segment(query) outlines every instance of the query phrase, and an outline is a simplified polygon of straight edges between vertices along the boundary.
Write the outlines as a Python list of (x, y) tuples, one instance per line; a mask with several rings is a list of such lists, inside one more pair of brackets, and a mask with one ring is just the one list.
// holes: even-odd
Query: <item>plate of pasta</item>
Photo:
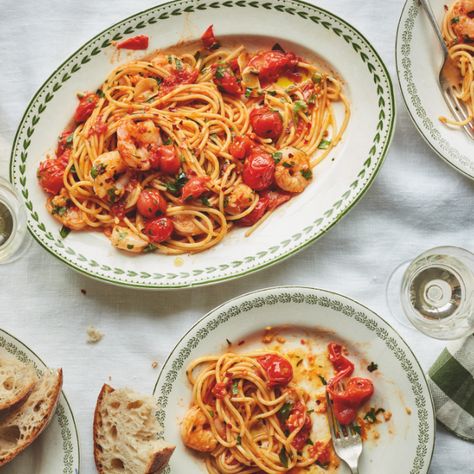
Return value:
[[(474, 180), (474, 143), (463, 130), (462, 123), (454, 118), (443, 97), (438, 80), (439, 73), (444, 60), (442, 51), (435, 33), (419, 3), (414, 0), (408, 0), (405, 4), (398, 26), (396, 46), (396, 60), (398, 77), (403, 97), (411, 117), (419, 132), (435, 152), (458, 171)], [(452, 1), (432, 0), (431, 5), (447, 45), (449, 54), (454, 60), (462, 82), (461, 86), (456, 94), (469, 112), (471, 121), (474, 115), (474, 2), (467, 0), (456, 0)]]
[(146, 288), (173, 288), (207, 284), (241, 276), (284, 259), (316, 240), (352, 208), (372, 182), (388, 150), (393, 133), (395, 110), (392, 85), (384, 64), (367, 40), (345, 21), (317, 7), (296, 1), (284, 6), (238, 1), (192, 3), (170, 2), (138, 14), (115, 25), (92, 39), (58, 68), (33, 98), (19, 127), (12, 153), (11, 178), (22, 194), (29, 213), (28, 225), (36, 240), (66, 264), (90, 276), (116, 284)]
[(163, 428), (161, 436), (178, 446), (167, 473), (191, 472), (217, 474), (244, 473), (349, 473), (333, 451), (327, 417), (328, 396), (339, 422), (362, 435), (364, 447), (358, 469), (365, 473), (379, 473), (396, 474), (400, 472), (428, 473), (434, 446), (435, 418), (431, 397), (423, 371), (410, 349), (390, 326), (372, 311), (351, 299), (328, 291), (304, 287), (280, 287), (261, 290), (238, 297), (211, 311), (188, 331), (173, 350), (162, 368), (154, 391), (160, 406), (157, 416)]

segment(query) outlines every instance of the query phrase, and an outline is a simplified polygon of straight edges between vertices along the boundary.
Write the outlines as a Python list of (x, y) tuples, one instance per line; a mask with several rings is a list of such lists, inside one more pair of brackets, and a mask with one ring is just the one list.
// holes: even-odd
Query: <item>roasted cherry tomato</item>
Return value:
[(216, 383), (212, 389), (211, 392), (217, 399), (223, 399), (228, 393), (227, 389), (228, 385), (229, 384), (221, 383)]
[(275, 162), (270, 154), (259, 150), (254, 150), (245, 161), (242, 174), (243, 181), (251, 188), (258, 191), (266, 189), (272, 185), (274, 181)]
[(237, 221), (240, 225), (249, 227), (252, 226), (262, 218), (267, 210), (268, 206), (268, 199), (264, 199), (260, 198), (255, 208), (247, 215)]
[(155, 243), (159, 243), (168, 240), (173, 232), (174, 228), (173, 222), (170, 218), (166, 217), (160, 217), (155, 219), (154, 219), (147, 222), (144, 229), (144, 233), (149, 237), (151, 241)]
[(226, 64), (219, 64), (213, 66), (213, 80), (216, 85), (223, 91), (233, 95), (238, 95), (242, 94), (242, 88), (234, 72), (230, 66)]
[(79, 97), (79, 104), (76, 109), (74, 116), (74, 120), (78, 123), (85, 122), (92, 114), (100, 98), (94, 93), (87, 93)]
[(354, 368), (354, 364), (348, 359), (342, 355), (342, 345), (334, 343), (330, 343), (328, 346), (329, 359), (337, 373), (349, 368), (351, 373), (353, 372)]
[(175, 70), (163, 79), (160, 90), (161, 91), (161, 95), (165, 95), (178, 86), (184, 84), (194, 84), (199, 74), (198, 70), (192, 70), (184, 68), (180, 70)]
[(139, 50), (143, 50), (148, 48), (149, 42), (149, 37), (145, 35), (138, 35), (133, 37), (125, 39), (116, 44), (117, 49)]
[(63, 175), (69, 159), (70, 151), (66, 150), (60, 157), (53, 159), (47, 159), (40, 163), (37, 173), (39, 183), (45, 192), (54, 195), (58, 194), (64, 185), (63, 182)]
[(72, 144), (72, 137), (74, 130), (72, 129), (67, 129), (63, 131), (59, 137), (56, 152), (56, 156), (60, 156), (61, 155), (69, 148), (71, 148)]
[(150, 218), (157, 217), (161, 215), (166, 213), (167, 206), (167, 202), (158, 190), (154, 189), (144, 189), (140, 194), (137, 203), (137, 208), (139, 213), (146, 218)]
[(204, 192), (208, 191), (208, 187), (206, 185), (210, 180), (210, 178), (206, 176), (204, 177), (199, 177), (195, 176), (190, 178), (182, 188), (182, 194), (181, 199), (183, 202), (189, 199), (196, 199), (201, 196)]
[(210, 49), (214, 49), (218, 44), (213, 31), (213, 25), (210, 25), (206, 30), (201, 37), (201, 39), (205, 48)]
[(178, 156), (176, 149), (173, 145), (164, 145), (158, 146), (153, 150), (151, 161), (151, 166), (155, 169), (160, 169), (164, 173), (168, 175), (175, 175), (179, 171), (181, 164), (180, 159)]
[(268, 106), (254, 108), (250, 113), (250, 120), (253, 130), (258, 137), (265, 138), (269, 138), (276, 141), (280, 136), (283, 130), (283, 122), (281, 116), (277, 111), (272, 111)]
[(263, 356), (258, 357), (257, 360), (266, 372), (269, 386), (272, 387), (281, 387), (289, 384), (293, 377), (293, 370), (291, 364), (287, 359), (275, 354), (268, 354)]
[(264, 83), (268, 83), (276, 81), (281, 74), (282, 76), (285, 72), (293, 70), (297, 66), (298, 60), (294, 53), (287, 53), (278, 50), (274, 51), (268, 51), (259, 53), (249, 60), (248, 66), (257, 72), (260, 80)]
[(281, 191), (266, 190), (260, 193), (260, 197), (268, 200), (268, 210), (272, 210), (291, 199), (291, 194)]
[(229, 147), (229, 152), (235, 159), (242, 160), (247, 156), (253, 147), (255, 147), (255, 143), (247, 136), (235, 136), (232, 142)]

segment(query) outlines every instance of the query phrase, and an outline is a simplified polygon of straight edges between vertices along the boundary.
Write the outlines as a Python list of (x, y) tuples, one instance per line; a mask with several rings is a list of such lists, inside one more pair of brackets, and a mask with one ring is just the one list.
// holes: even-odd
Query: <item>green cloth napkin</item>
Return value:
[(438, 420), (447, 428), (459, 437), (472, 442), (474, 441), (474, 334), (462, 340), (452, 342), (445, 348), (429, 371), (429, 378)]

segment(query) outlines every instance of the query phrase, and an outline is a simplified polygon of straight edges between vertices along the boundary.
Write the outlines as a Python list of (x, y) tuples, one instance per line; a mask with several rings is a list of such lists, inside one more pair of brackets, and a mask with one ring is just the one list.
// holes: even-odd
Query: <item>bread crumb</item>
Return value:
[(179, 267), (183, 265), (184, 264), (184, 260), (180, 257), (176, 257), (174, 261), (174, 265), (177, 267)]
[(392, 417), (392, 412), (390, 411), (385, 411), (383, 416), (384, 416), (385, 421), (389, 421)]
[(374, 439), (379, 439), (380, 437), (380, 436), (379, 432), (375, 431), (373, 434)]
[(283, 336), (276, 336), (278, 337), (276, 339), (278, 343), (283, 344), (287, 341), (286, 340)]
[(91, 344), (98, 343), (104, 336), (104, 334), (102, 333), (97, 329), (93, 326), (89, 326), (87, 329), (87, 343)]
[(86, 295), (87, 293), (88, 292), (84, 289), (82, 289), (80, 290), (83, 295)]
[(153, 369), (156, 369), (158, 367), (158, 363), (157, 361), (153, 361), (151, 365)]
[(405, 410), (408, 415), (411, 415), (412, 413), (412, 412), (411, 408), (407, 407), (406, 406)]

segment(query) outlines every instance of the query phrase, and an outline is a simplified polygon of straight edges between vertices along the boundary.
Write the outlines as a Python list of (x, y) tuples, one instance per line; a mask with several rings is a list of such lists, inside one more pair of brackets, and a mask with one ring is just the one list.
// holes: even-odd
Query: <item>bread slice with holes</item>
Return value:
[(54, 413), (61, 391), (63, 379), (62, 370), (61, 369), (53, 371), (48, 370), (39, 379), (25, 402), (19, 407), (0, 419), (0, 467), (8, 463), (35, 441), (48, 424)]
[(105, 383), (99, 395), (95, 411), (93, 430), (94, 440), (94, 453), (97, 470), (101, 474), (159, 474), (167, 464), (175, 448), (176, 447), (157, 438), (160, 427), (155, 415), (157, 408), (157, 402), (153, 397), (137, 393), (129, 389), (114, 389)]
[(33, 367), (25, 364), (13, 358), (2, 358), (0, 361), (0, 416), (4, 416), (8, 412), (22, 405), (31, 393), (37, 381), (36, 373)]

